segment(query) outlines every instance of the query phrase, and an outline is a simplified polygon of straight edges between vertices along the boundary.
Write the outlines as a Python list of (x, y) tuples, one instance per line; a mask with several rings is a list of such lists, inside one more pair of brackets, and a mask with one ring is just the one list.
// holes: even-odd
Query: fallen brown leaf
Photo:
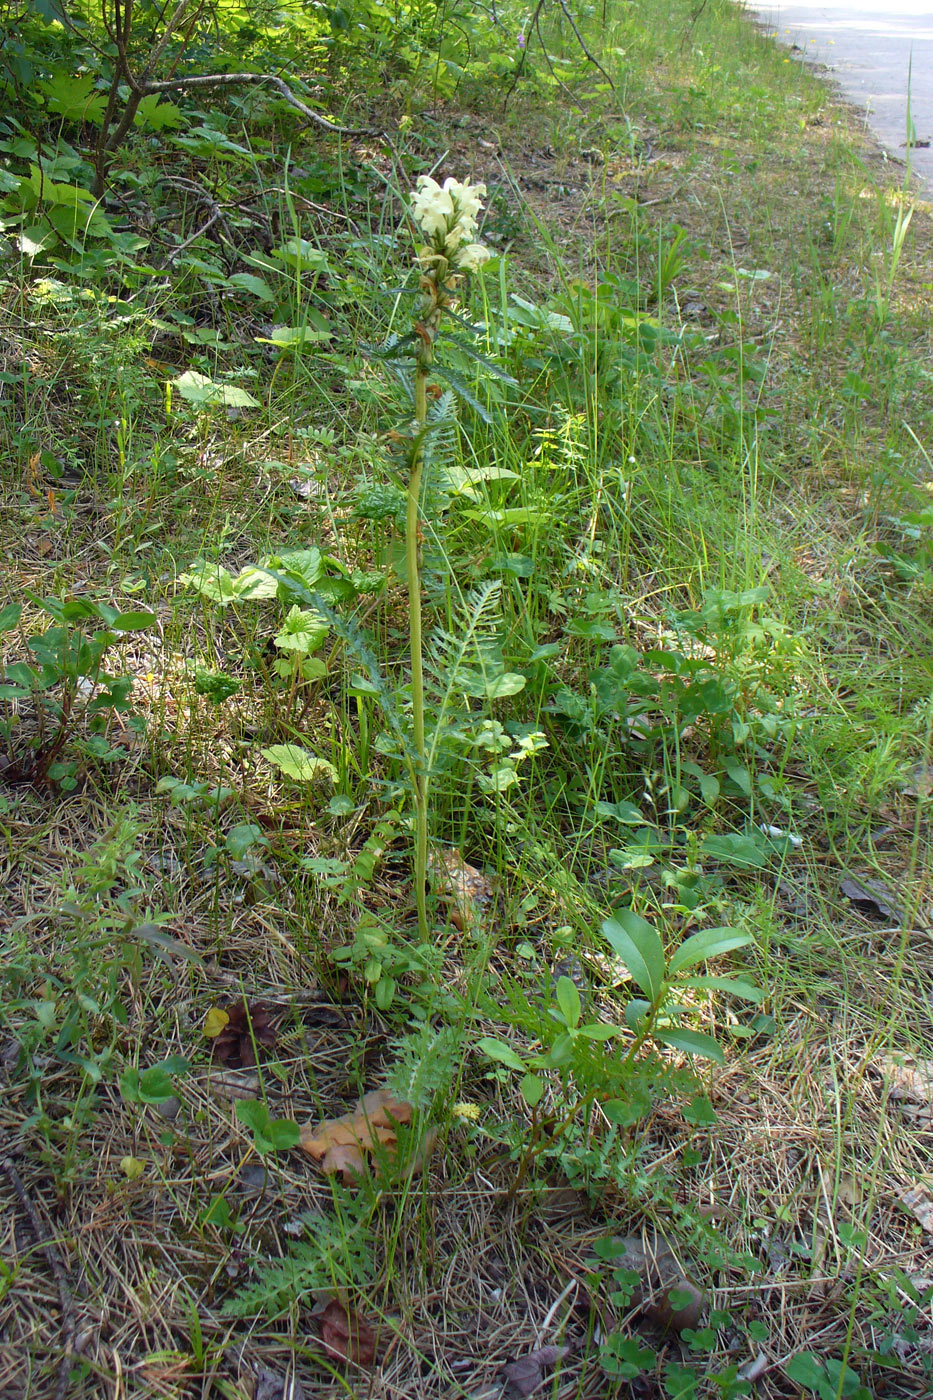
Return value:
[(900, 1203), (907, 1208), (928, 1234), (933, 1234), (933, 1195), (928, 1188), (921, 1184), (917, 1184), (911, 1188), (903, 1191), (899, 1194)]
[(933, 1060), (916, 1060), (912, 1057), (904, 1055), (899, 1057), (886, 1057), (874, 1066), (886, 1082), (890, 1099), (898, 1102), (902, 1113), (920, 1128), (933, 1127)]
[(410, 1104), (395, 1099), (388, 1089), (369, 1092), (358, 1103), (355, 1109), (339, 1118), (324, 1120), (316, 1125), (308, 1124), (301, 1128), (300, 1146), (330, 1174), (341, 1172), (345, 1181), (351, 1181), (362, 1172), (365, 1153), (392, 1152), (397, 1146), (397, 1126), (410, 1123), (413, 1110)]
[(262, 1002), (248, 1002), (245, 998), (213, 1009), (225, 1013), (228, 1019), (213, 1040), (213, 1058), (230, 1069), (250, 1068), (256, 1064), (256, 1047), (261, 1046), (270, 1050), (275, 1044), (277, 1030), (273, 1018), (275, 1009)]
[(482, 925), (493, 897), (493, 887), (489, 879), (480, 871), (466, 862), (455, 848), (443, 848), (432, 852), (429, 861), (429, 872), (434, 893), (448, 903), (450, 921), (461, 931), (468, 931)]
[(256, 1381), (254, 1400), (305, 1400), (305, 1393), (297, 1377), (287, 1377), (261, 1367), (256, 1373)]
[(334, 1360), (350, 1362), (365, 1369), (373, 1366), (376, 1350), (376, 1335), (368, 1323), (353, 1310), (345, 1308), (339, 1301), (333, 1300), (326, 1306), (319, 1320), (322, 1340), (326, 1354)]
[(321, 1167), (325, 1174), (332, 1175), (340, 1174), (345, 1185), (357, 1185), (359, 1178), (366, 1172), (362, 1152), (356, 1143), (341, 1143), (328, 1149), (321, 1160)]
[(919, 1061), (910, 1056), (905, 1055), (898, 1057), (886, 1057), (876, 1066), (889, 1085), (889, 1094), (892, 1099), (910, 1099), (916, 1102), (928, 1104), (933, 1103), (933, 1061)]
[(843, 878), (840, 885), (841, 893), (846, 897), (864, 914), (873, 918), (891, 923), (902, 923), (904, 916), (903, 910), (897, 903), (894, 894), (880, 881), (866, 876), (850, 877)]
[(569, 1353), (570, 1347), (553, 1345), (536, 1349), (509, 1363), (503, 1369), (503, 1373), (514, 1393), (521, 1397), (528, 1397), (545, 1380), (545, 1372), (553, 1367)]

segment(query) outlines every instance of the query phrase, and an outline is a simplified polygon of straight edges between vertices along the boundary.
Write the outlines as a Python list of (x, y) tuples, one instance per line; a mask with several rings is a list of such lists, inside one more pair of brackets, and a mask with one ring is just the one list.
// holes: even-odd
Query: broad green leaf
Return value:
[(158, 94), (149, 94), (141, 100), (134, 116), (134, 125), (157, 131), (180, 128), (186, 124), (187, 119), (179, 107), (171, 101), (160, 101)]
[(457, 682), (462, 692), (474, 698), (497, 699), (507, 698), (520, 692), (526, 686), (526, 678), (519, 673), (501, 672), (497, 674), (487, 673), (477, 669), (464, 669), (458, 671)]
[(749, 834), (732, 833), (707, 836), (700, 844), (700, 854), (725, 863), (745, 868), (762, 868), (768, 864), (773, 850)]
[(623, 1013), (626, 1024), (629, 1028), (637, 1032), (641, 1023), (651, 1008), (648, 1002), (640, 998), (634, 998), (626, 1004)]
[(324, 566), (324, 559), (320, 550), (314, 546), (307, 549), (287, 551), (277, 556), (271, 556), (263, 561), (264, 566), (271, 569), (280, 568), (297, 576), (309, 589), (319, 580)]
[(760, 1004), (763, 1000), (765, 995), (764, 991), (753, 984), (744, 980), (725, 977), (697, 977), (686, 979), (684, 985), (703, 990), (713, 990), (725, 992), (755, 1004)]
[(677, 1028), (679, 1029), (655, 1030), (654, 1035), (656, 1040), (684, 1053), (708, 1059), (720, 1064), (724, 1063), (724, 1052), (717, 1042), (710, 1036), (703, 1033)]
[(540, 1102), (544, 1092), (544, 1082), (534, 1074), (526, 1073), (520, 1083), (520, 1090), (523, 1098), (528, 1106), (533, 1109)]
[(587, 1023), (579, 1028), (579, 1035), (593, 1041), (607, 1041), (623, 1034), (622, 1028), (615, 1025), (604, 1023)]
[(183, 399), (197, 406), (222, 406), (238, 408), (260, 407), (259, 401), (242, 388), (227, 384), (218, 384), (196, 371), (190, 370), (176, 377), (172, 382)]
[(484, 1036), (478, 1043), (478, 1048), (490, 1058), (520, 1072), (526, 1072), (526, 1064), (513, 1048), (505, 1042)]
[(227, 833), (224, 844), (231, 857), (235, 860), (242, 860), (247, 853), (257, 845), (266, 847), (269, 843), (260, 827), (251, 823), (243, 823), (235, 826)]
[(601, 817), (616, 820), (624, 825), (643, 826), (647, 824), (645, 816), (635, 804), (625, 801), (614, 803), (599, 801), (595, 807), (596, 813)]
[(117, 632), (123, 632), (143, 630), (156, 624), (156, 616), (150, 612), (137, 611), (121, 613), (112, 621), (111, 625)]
[(746, 766), (736, 762), (725, 762), (722, 767), (732, 781), (745, 796), (750, 796), (752, 787), (750, 775)]
[(289, 239), (278, 248), (272, 251), (272, 256), (280, 260), (293, 269), (310, 272), (330, 272), (326, 254), (306, 239), (295, 237)]
[(627, 1099), (608, 1100), (601, 1107), (608, 1121), (619, 1126), (629, 1126), (639, 1121), (650, 1113), (653, 1106), (650, 1094), (644, 1089), (635, 1089)]
[(51, 78), (38, 84), (38, 88), (46, 97), (48, 110), (67, 121), (100, 124), (106, 105), (106, 94), (96, 91), (93, 76), (74, 76), (61, 72), (55, 72)]
[(664, 950), (659, 935), (651, 924), (631, 910), (618, 910), (616, 916), (601, 923), (604, 936), (630, 972), (635, 983), (654, 1004), (659, 998), (665, 974)]
[(5, 632), (14, 629), (19, 623), (22, 612), (22, 604), (9, 604), (0, 611), (0, 632)]
[(572, 979), (566, 976), (561, 976), (558, 980), (556, 988), (556, 1000), (565, 1024), (570, 1029), (576, 1028), (580, 1020), (582, 1008), (579, 991)]
[(310, 655), (321, 645), (327, 635), (329, 628), (327, 623), (320, 615), (293, 605), (286, 616), (281, 629), (273, 639), (276, 646), (284, 650)]
[(261, 755), (288, 777), (300, 782), (308, 782), (323, 778), (336, 782), (338, 774), (332, 764), (298, 745), (290, 744), (283, 744), (269, 747), (261, 750)]
[(720, 794), (720, 784), (718, 778), (714, 775), (704, 773), (699, 779), (699, 783), (701, 796), (705, 804), (710, 806), (714, 805)]
[(244, 567), (232, 582), (235, 597), (248, 601), (255, 601), (275, 598), (278, 590), (278, 583), (265, 568), (249, 565)]
[(518, 775), (512, 765), (508, 763), (503, 763), (493, 767), (488, 774), (480, 774), (477, 781), (484, 792), (491, 793), (503, 793), (519, 782)]
[(802, 1352), (792, 1358), (784, 1367), (785, 1372), (789, 1379), (821, 1396), (829, 1390), (827, 1374), (821, 1362), (812, 1353)]
[(684, 1105), (681, 1111), (686, 1121), (696, 1126), (714, 1126), (718, 1120), (711, 1101), (705, 1095), (697, 1094), (688, 1104)]
[(229, 277), (226, 284), (231, 289), (245, 291), (265, 302), (270, 303), (276, 301), (276, 294), (266, 280), (254, 274), (248, 273), (236, 273)]
[(224, 607), (236, 601), (239, 595), (233, 579), (228, 570), (217, 564), (202, 561), (197, 563), (186, 573), (181, 575), (180, 581), (184, 584), (192, 587), (202, 595)]
[(703, 961), (747, 945), (753, 941), (751, 935), (737, 929), (720, 927), (701, 930), (683, 942), (671, 958), (669, 964), (670, 975)]
[(567, 1064), (573, 1059), (574, 1051), (574, 1037), (565, 1033), (557, 1036), (546, 1054), (536, 1057), (534, 1062), (549, 1068), (561, 1068)]
[(268, 337), (254, 337), (256, 343), (273, 345), (283, 351), (300, 350), (306, 345), (325, 342), (333, 336), (330, 329), (314, 329), (307, 326), (290, 327), (275, 326)]

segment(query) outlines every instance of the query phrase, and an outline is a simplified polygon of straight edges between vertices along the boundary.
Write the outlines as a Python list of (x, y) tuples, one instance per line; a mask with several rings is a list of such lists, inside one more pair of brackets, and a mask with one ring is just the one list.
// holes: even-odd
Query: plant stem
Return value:
[(424, 714), (424, 691), (421, 626), (421, 598), (419, 568), (419, 509), (424, 458), (423, 431), (427, 414), (427, 368), (418, 361), (415, 374), (415, 412), (417, 435), (412, 454), (406, 517), (406, 547), (413, 734), (415, 757), (412, 771), (415, 824), (415, 845), (414, 876), (419, 938), (426, 942), (429, 936), (426, 903), (428, 832), (427, 783)]

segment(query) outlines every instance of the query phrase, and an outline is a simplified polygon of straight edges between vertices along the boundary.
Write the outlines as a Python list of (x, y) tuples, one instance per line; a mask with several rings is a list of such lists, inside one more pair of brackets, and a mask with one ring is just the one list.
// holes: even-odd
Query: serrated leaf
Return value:
[(310, 655), (322, 644), (329, 630), (328, 624), (320, 615), (293, 605), (286, 616), (281, 629), (273, 639), (276, 646), (284, 650)]
[(616, 917), (603, 921), (602, 930), (604, 936), (630, 972), (635, 983), (654, 1004), (659, 998), (665, 975), (665, 966), (663, 946), (657, 932), (649, 922), (630, 910), (623, 909), (616, 912)]
[(675, 1029), (656, 1030), (653, 1035), (657, 1041), (687, 1054), (711, 1060), (720, 1064), (724, 1063), (724, 1052), (715, 1039), (708, 1035), (687, 1029)]
[(49, 79), (38, 84), (39, 90), (45, 94), (48, 110), (67, 121), (84, 122), (99, 124), (102, 120), (107, 100), (105, 95), (96, 91), (93, 76), (74, 76), (58, 71)]
[(526, 1073), (520, 1082), (520, 1091), (525, 1102), (532, 1110), (540, 1102), (544, 1092), (544, 1082), (534, 1074)]
[(176, 104), (170, 101), (160, 101), (158, 94), (150, 94), (142, 98), (134, 116), (134, 125), (155, 131), (183, 128), (187, 120), (184, 114)]
[(751, 935), (737, 929), (722, 927), (701, 930), (684, 941), (671, 958), (669, 964), (669, 973), (673, 974), (702, 961), (713, 958), (747, 945), (753, 941)]
[(279, 769), (282, 773), (296, 781), (308, 782), (325, 777), (335, 783), (338, 775), (333, 765), (307, 750), (293, 744), (284, 744), (269, 747), (261, 750), (262, 756)]
[(238, 594), (234, 581), (228, 570), (217, 564), (199, 561), (186, 573), (181, 575), (180, 582), (191, 587), (208, 599), (224, 607), (236, 601)]

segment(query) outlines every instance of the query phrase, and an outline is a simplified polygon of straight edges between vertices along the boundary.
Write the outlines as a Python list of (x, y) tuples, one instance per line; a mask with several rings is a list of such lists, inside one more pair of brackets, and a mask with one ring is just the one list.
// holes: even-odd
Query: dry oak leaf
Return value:
[(325, 1308), (319, 1319), (321, 1337), (326, 1354), (332, 1359), (340, 1361), (349, 1361), (360, 1367), (371, 1367), (375, 1361), (376, 1347), (376, 1336), (370, 1325), (353, 1310), (345, 1308), (338, 1300), (332, 1300)]
[(352, 1182), (363, 1170), (364, 1154), (386, 1149), (390, 1151), (397, 1145), (397, 1126), (410, 1123), (413, 1110), (411, 1104), (396, 1100), (387, 1088), (367, 1093), (351, 1112), (339, 1118), (324, 1120), (316, 1125), (308, 1124), (301, 1128), (300, 1147), (320, 1164), (326, 1173), (341, 1173), (345, 1182)]

